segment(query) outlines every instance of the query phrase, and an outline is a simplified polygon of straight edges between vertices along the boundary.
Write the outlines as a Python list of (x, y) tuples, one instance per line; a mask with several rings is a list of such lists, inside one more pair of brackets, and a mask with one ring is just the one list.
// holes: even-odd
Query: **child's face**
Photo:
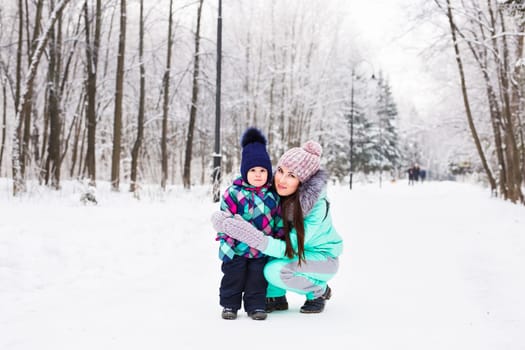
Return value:
[(260, 187), (265, 185), (267, 181), (268, 177), (268, 173), (266, 169), (262, 167), (257, 166), (257, 167), (250, 168), (247, 173), (247, 179), (249, 184), (256, 187)]

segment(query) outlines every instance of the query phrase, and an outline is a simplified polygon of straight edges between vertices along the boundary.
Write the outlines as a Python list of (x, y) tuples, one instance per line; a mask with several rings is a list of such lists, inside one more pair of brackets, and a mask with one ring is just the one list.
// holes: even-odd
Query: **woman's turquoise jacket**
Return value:
[[(299, 194), (304, 217), (304, 227), (305, 231), (304, 248), (306, 260), (321, 260), (329, 257), (336, 258), (343, 252), (343, 241), (333, 225), (330, 213), (330, 205), (326, 193), (326, 186), (327, 174), (324, 170), (320, 170), (316, 175), (302, 185), (299, 190)], [(267, 245), (263, 252), (265, 254), (277, 258), (282, 258), (286, 257), (285, 253), (286, 243), (281, 240), (270, 237)], [(297, 251), (297, 233), (295, 229), (291, 229), (290, 237), (294, 250)]]

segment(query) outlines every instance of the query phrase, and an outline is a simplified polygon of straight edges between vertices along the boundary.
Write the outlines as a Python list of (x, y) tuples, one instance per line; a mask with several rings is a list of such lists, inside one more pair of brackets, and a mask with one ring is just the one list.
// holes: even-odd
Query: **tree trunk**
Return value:
[[(79, 160), (80, 158), (81, 160), (84, 155), (85, 150), (87, 147), (86, 142), (87, 144), (87, 130), (85, 127), (82, 132), (81, 143), (79, 154)], [(82, 178), (82, 174), (86, 174), (86, 170), (87, 164), (80, 161), (78, 163), (78, 171), (77, 169), (78, 178)]]
[(21, 89), (22, 79), (21, 77), (22, 73), (22, 59), (23, 37), (23, 4), (22, 0), (19, 0), (18, 3), (18, 35), (17, 42), (16, 65), (16, 75), (14, 103), (14, 107), (15, 111), (18, 111), (20, 100)]
[(171, 68), (171, 60), (173, 41), (172, 35), (173, 17), (172, 8), (173, 4), (173, 0), (170, 0), (170, 7), (168, 27), (168, 41), (167, 54), (166, 69), (163, 78), (163, 105), (162, 109), (163, 111), (162, 124), (161, 147), (161, 187), (164, 191), (166, 189), (168, 174), (168, 160), (169, 156), (167, 147), (167, 143), (169, 104), (169, 91)]
[(125, 50), (126, 38), (126, 0), (120, 0), (120, 26), (118, 52), (117, 63), (115, 99), (113, 134), (113, 147), (111, 173), (111, 186), (113, 191), (119, 191), (120, 175), (121, 142), (122, 126), (122, 111), (123, 91)]
[(2, 108), (2, 114), (1, 135), (2, 135), (0, 147), (0, 175), (1, 177), (2, 163), (5, 146), (6, 139), (7, 117), (7, 89), (6, 84), (7, 86), (7, 82), (4, 78), (2, 86), (2, 99), (3, 103)]
[[(82, 124), (84, 115), (83, 111), (85, 110), (83, 107), (85, 103), (85, 98), (86, 96), (83, 90), (79, 99), (79, 103), (76, 110), (76, 114), (79, 118), (75, 118), (74, 134), (73, 143), (73, 148), (71, 154), (71, 164), (69, 173), (70, 177), (75, 177), (75, 169), (78, 159), (81, 159), (82, 155), (82, 146), (79, 152), (79, 143), (83, 142), (84, 138), (80, 136), (83, 129)], [(79, 162), (80, 165), (83, 162)]]
[(16, 113), (15, 118), (15, 126), (16, 128), (14, 134), (12, 157), (13, 167), (12, 171), (13, 173), (13, 191), (15, 196), (19, 192), (25, 191), (25, 180), (20, 163), (24, 161), (20, 158), (23, 151), (21, 143), (22, 133), (22, 126), (23, 118), (21, 113), (19, 112), (22, 86), (22, 57), (24, 25), (24, 15), (23, 0), (18, 0), (18, 28), (17, 53), (16, 76), (15, 101), (15, 109)]
[[(517, 130), (513, 134), (514, 148), (514, 159), (515, 163), (514, 176), (515, 182), (514, 186), (515, 192), (515, 198), (525, 205), (525, 199), (521, 189), (525, 176), (525, 168), (524, 159), (525, 155), (524, 132), (522, 128), (522, 107), (520, 102), (523, 97), (522, 92), (523, 86), (519, 84), (523, 69), (523, 64), (518, 64), (515, 62), (510, 62), (508, 66), (509, 74), (511, 85), (510, 107), (511, 111), (510, 115), (513, 126), (513, 130)], [(522, 35), (514, 37), (516, 41), (514, 57), (518, 60), (523, 60), (524, 36)], [(523, 33), (525, 29), (525, 24), (522, 19), (518, 24), (518, 33)], [(500, 10), (500, 14), (503, 24), (503, 16)], [(507, 31), (503, 27), (503, 32)]]
[(199, 51), (200, 33), (201, 15), (203, 0), (199, 0), (199, 3), (197, 15), (197, 27), (195, 37), (195, 46), (194, 65), (192, 87), (192, 96), (190, 114), (190, 118), (188, 128), (188, 132), (186, 140), (186, 145), (185, 158), (183, 172), (183, 182), (184, 188), (189, 189), (191, 186), (191, 168), (192, 154), (193, 138), (196, 118), (197, 110), (199, 87), (198, 79), (199, 75), (199, 57), (200, 53)]
[[(60, 24), (57, 32), (53, 26), (49, 35), (49, 53), (48, 76), (48, 94), (47, 99), (48, 106), (47, 110), (49, 117), (50, 124), (48, 153), (46, 165), (46, 184), (49, 177), (51, 180), (51, 186), (58, 190), (60, 187), (61, 151), (61, 141), (60, 139), (62, 127), (61, 114), (59, 103), (60, 98), (59, 93), (60, 63), (60, 40), (57, 34), (60, 30)], [(58, 14), (58, 23), (60, 23), (61, 14)]]
[(132, 159), (131, 164), (130, 187), (130, 192), (134, 192), (137, 191), (137, 175), (138, 161), (143, 140), (144, 134), (144, 115), (145, 93), (145, 72), (143, 54), (144, 32), (143, 2), (144, 0), (140, 0), (139, 34), (139, 66), (140, 82), (139, 101), (137, 121), (137, 136), (131, 153)]
[(97, 122), (96, 107), (98, 53), (100, 44), (101, 10), (101, 0), (96, 0), (95, 19), (95, 31), (93, 39), (90, 36), (90, 20), (88, 10), (88, 1), (86, 0), (84, 4), (85, 33), (86, 37), (86, 69), (87, 73), (85, 90), (87, 96), (86, 113), (87, 144), (85, 166), (85, 170), (91, 186), (96, 186), (96, 126)]
[[(33, 84), (30, 86), (26, 86), (26, 97), (28, 102), (23, 110), (23, 114), (21, 116), (23, 120), (23, 139), (20, 156), (21, 160), (21, 168), (22, 176), (25, 177), (26, 169), (28, 162), (32, 124), (33, 102), (33, 95), (34, 87)], [(29, 41), (27, 45), (29, 49), (28, 56), (28, 63), (31, 64), (33, 55), (34, 55), (37, 46), (40, 34), (40, 30), (42, 25), (42, 15), (43, 1), (39, 0), (36, 3), (36, 9), (34, 23), (34, 30), (32, 38)], [(50, 7), (54, 8), (54, 3), (50, 2)], [(29, 27), (26, 31), (29, 37)], [(27, 12), (26, 15), (30, 15)], [(25, 24), (29, 26), (29, 23)]]

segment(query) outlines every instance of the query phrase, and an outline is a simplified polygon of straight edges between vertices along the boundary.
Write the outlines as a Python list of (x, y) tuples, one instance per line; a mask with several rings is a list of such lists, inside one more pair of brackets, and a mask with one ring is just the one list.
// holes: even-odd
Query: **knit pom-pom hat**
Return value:
[(292, 148), (283, 154), (279, 160), (278, 166), (284, 166), (297, 176), (301, 183), (304, 183), (320, 169), (320, 157), (322, 153), (322, 147), (319, 143), (310, 140), (303, 144), (302, 147), (296, 147)]
[(265, 168), (268, 173), (267, 183), (270, 183), (272, 178), (272, 165), (266, 147), (267, 142), (266, 138), (258, 128), (250, 127), (243, 133), (241, 140), (242, 152), (241, 165), (240, 169), (242, 177), (245, 182), (248, 182), (247, 175), (248, 171), (252, 168), (258, 166)]

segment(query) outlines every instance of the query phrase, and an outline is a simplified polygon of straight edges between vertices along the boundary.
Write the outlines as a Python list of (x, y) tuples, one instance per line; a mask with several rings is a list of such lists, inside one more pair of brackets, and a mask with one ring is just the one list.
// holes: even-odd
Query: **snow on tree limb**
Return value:
[(38, 39), (36, 39), (37, 45), (33, 56), (25, 79), (22, 97), (18, 109), (15, 114), (15, 123), (16, 127), (14, 132), (13, 141), (12, 165), (13, 167), (13, 196), (25, 191), (25, 181), (21, 172), (20, 156), (21, 146), (21, 136), (20, 134), (23, 121), (21, 114), (27, 107), (26, 105), (31, 102), (28, 98), (28, 96), (31, 91), (30, 87), (31, 87), (35, 78), (38, 65), (48, 39), (49, 34), (57, 19), (59, 14), (70, 0), (62, 0), (53, 10), (46, 26)]

